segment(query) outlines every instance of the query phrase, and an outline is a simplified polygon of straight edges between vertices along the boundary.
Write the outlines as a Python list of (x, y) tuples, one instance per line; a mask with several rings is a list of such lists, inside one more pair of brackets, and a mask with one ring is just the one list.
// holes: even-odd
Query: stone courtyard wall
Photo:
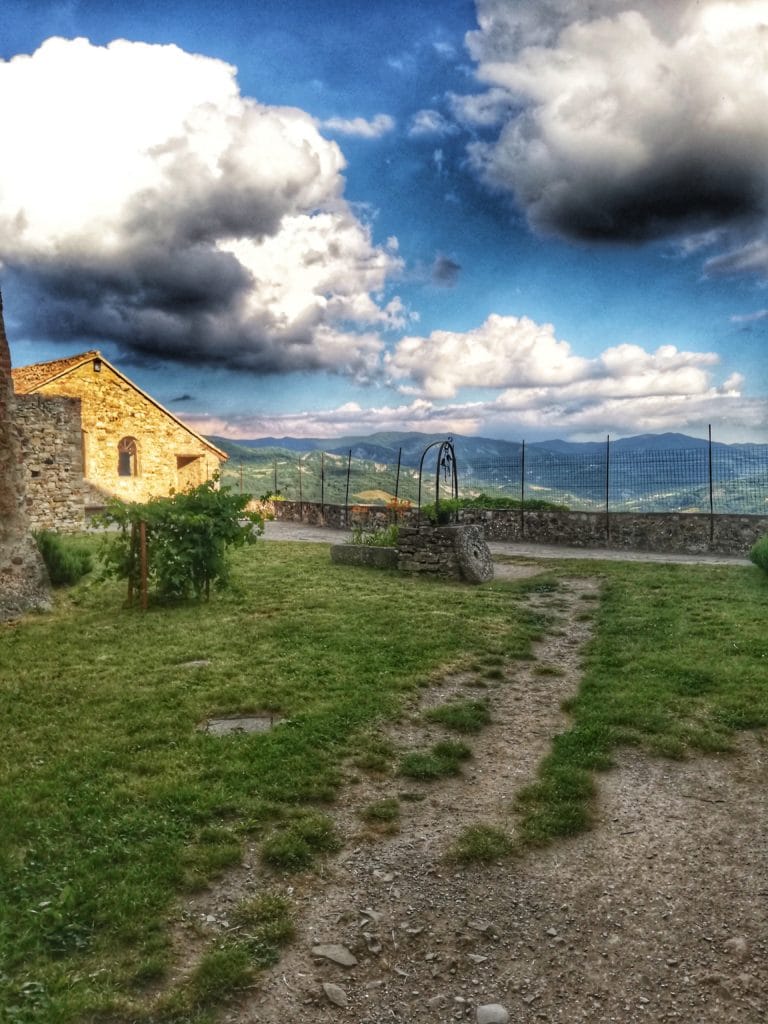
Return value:
[(20, 434), (21, 459), (25, 477), (27, 513), (32, 530), (49, 529), (64, 533), (84, 529), (84, 489), (79, 399), (30, 394), (16, 396), (14, 419)]
[[(459, 515), (460, 523), (481, 525), (487, 541), (525, 542), (588, 548), (696, 554), (709, 553), (745, 556), (758, 538), (768, 533), (768, 516), (665, 513), (597, 513), (531, 510), (522, 515), (520, 510), (462, 510)], [(371, 530), (384, 527), (392, 521), (391, 513), (381, 506), (344, 506), (303, 502), (279, 501), (271, 505), (276, 519), (347, 529), (358, 527)], [(399, 513), (399, 522), (412, 525), (418, 522), (418, 511)]]

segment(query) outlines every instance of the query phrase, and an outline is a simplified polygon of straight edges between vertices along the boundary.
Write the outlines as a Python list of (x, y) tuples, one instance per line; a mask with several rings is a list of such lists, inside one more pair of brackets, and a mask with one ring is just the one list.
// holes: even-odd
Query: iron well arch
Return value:
[[(452, 437), (443, 440), (430, 443), (422, 454), (419, 465), (418, 502), (419, 516), (421, 509), (421, 497), (424, 461), (429, 451), (436, 447), (438, 448), (436, 463), (435, 480), (435, 517), (439, 523), (440, 513), (440, 474), (442, 470), (445, 479), (450, 478), (451, 486), (451, 498), (457, 501), (459, 494), (456, 455)], [(458, 521), (458, 511), (453, 517)]]

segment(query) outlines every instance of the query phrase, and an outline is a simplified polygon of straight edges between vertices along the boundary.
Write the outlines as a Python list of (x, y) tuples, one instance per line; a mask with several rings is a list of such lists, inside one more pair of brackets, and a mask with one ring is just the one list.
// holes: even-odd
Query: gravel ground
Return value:
[[(493, 722), (472, 742), (473, 757), (460, 778), (426, 784), (390, 777), (374, 779), (349, 769), (348, 781), (333, 810), (345, 847), (314, 875), (275, 879), (262, 873), (255, 848), (220, 886), (184, 907), (185, 928), (179, 930), (179, 971), (187, 969), (197, 953), (188, 935), (198, 930), (209, 938), (227, 930), (230, 910), (241, 899), (277, 885), (296, 905), (297, 936), (277, 966), (262, 977), (256, 989), (221, 1016), (229, 1024), (437, 1022), (682, 1022), (689, 1024), (760, 1024), (768, 1018), (768, 857), (766, 846), (768, 759), (763, 735), (746, 734), (736, 755), (673, 762), (647, 759), (636, 751), (622, 752), (614, 769), (600, 775), (593, 831), (574, 839), (486, 866), (457, 864), (446, 856), (463, 827), (484, 822), (514, 831), (511, 802), (517, 789), (530, 781), (553, 736), (567, 725), (560, 703), (579, 688), (581, 655), (592, 625), (582, 613), (598, 592), (595, 580), (569, 580), (555, 593), (533, 593), (529, 600), (554, 621), (549, 633), (535, 648), (535, 662), (514, 662), (488, 691)], [(388, 733), (402, 750), (422, 747), (446, 735), (436, 726), (425, 726), (420, 716), (425, 707), (458, 696), (477, 698), (476, 678), (455, 674), (429, 690)], [(400, 830), (390, 835), (363, 825), (359, 810), (383, 797), (400, 797)], [(535, 564), (500, 565), (500, 575), (529, 575), (541, 570)], [(535, 671), (542, 664), (558, 667), (558, 676)]]

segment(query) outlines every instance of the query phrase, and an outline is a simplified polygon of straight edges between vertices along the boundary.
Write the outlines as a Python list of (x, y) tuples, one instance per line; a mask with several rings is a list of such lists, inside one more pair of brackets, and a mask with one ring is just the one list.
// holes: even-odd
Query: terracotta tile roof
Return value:
[(12, 377), (15, 393), (20, 394), (28, 394), (63, 373), (95, 358), (101, 358), (100, 354), (96, 349), (87, 352), (57, 360), (12, 369)]

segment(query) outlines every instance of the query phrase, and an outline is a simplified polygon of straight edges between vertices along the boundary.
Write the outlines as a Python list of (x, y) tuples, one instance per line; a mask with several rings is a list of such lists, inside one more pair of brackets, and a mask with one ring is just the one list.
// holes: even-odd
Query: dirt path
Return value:
[[(554, 592), (533, 593), (531, 600), (550, 621), (550, 632), (535, 648), (536, 661), (511, 663), (495, 686), (487, 690), (493, 721), (471, 744), (474, 755), (460, 778), (432, 783), (362, 777), (349, 783), (333, 811), (346, 845), (317, 875), (282, 881), (297, 908), (296, 940), (247, 1000), (222, 1016), (233, 1024), (436, 1022), (456, 1021), (679, 1021), (694, 1024), (758, 1024), (768, 1016), (768, 855), (763, 835), (768, 817), (766, 749), (754, 735), (745, 737), (739, 755), (676, 763), (651, 761), (634, 752), (624, 753), (615, 769), (600, 776), (595, 828), (581, 837), (488, 866), (460, 866), (445, 857), (464, 826), (483, 823), (514, 830), (511, 802), (516, 789), (532, 780), (537, 764), (566, 722), (559, 704), (579, 687), (581, 653), (591, 626), (583, 612), (596, 595), (595, 581), (574, 579)], [(455, 696), (478, 697), (470, 675), (448, 677), (389, 732), (402, 749), (422, 748), (447, 734), (437, 726), (425, 726), (420, 711)], [(267, 885), (253, 853), (227, 886), (189, 909), (215, 933), (230, 905)], [(358, 812), (374, 800), (400, 796), (401, 826), (397, 834), (372, 836)], [(342, 946), (355, 960), (349, 967), (312, 953), (320, 945)], [(517, 563), (506, 568), (509, 575), (537, 572), (537, 567)]]

